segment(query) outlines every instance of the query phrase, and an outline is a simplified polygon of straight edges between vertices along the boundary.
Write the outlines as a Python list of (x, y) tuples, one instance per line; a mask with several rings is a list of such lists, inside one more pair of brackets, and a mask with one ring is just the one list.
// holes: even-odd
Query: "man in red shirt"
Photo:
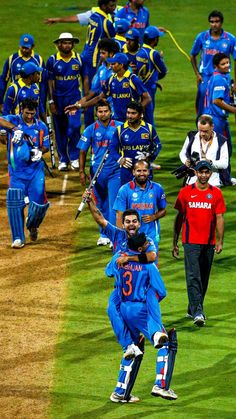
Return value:
[[(187, 317), (193, 318), (194, 324), (202, 327), (205, 323), (205, 317), (203, 309), (203, 302), (207, 289), (214, 253), (220, 253), (223, 247), (224, 225), (224, 220), (223, 215), (226, 210), (224, 199), (221, 190), (208, 184), (209, 179), (212, 173), (212, 168), (210, 162), (202, 159), (195, 168), (197, 178), (196, 182), (181, 189), (175, 203), (175, 207), (178, 211), (174, 224), (173, 248), (172, 253), (175, 258), (179, 258), (178, 239), (182, 227), (182, 241), (184, 249), (185, 267), (187, 288), (189, 304)], [(218, 241), (216, 242), (216, 232)]]

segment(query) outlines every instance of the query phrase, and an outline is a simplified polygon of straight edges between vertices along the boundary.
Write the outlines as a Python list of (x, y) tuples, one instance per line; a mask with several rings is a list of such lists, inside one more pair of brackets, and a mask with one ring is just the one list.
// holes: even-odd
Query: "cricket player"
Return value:
[[(224, 19), (223, 15), (220, 11), (214, 10), (209, 14), (208, 19), (211, 28), (198, 34), (194, 42), (191, 52), (191, 62), (196, 78), (198, 89), (196, 100), (196, 105), (197, 115), (199, 116), (204, 113), (204, 99), (206, 94), (207, 84), (214, 71), (213, 61), (213, 56), (217, 53), (224, 53), (229, 56), (231, 55), (234, 61), (234, 78), (236, 81), (236, 41), (235, 36), (230, 33), (225, 31), (222, 27)], [(197, 66), (197, 56), (201, 53), (199, 64)]]
[(130, 24), (131, 27), (136, 29), (138, 30), (140, 34), (140, 38), (143, 39), (144, 32), (146, 27), (149, 26), (149, 12), (147, 8), (143, 6), (145, 0), (129, 0), (126, 5), (116, 13), (115, 17), (115, 21), (122, 18), (129, 20)]
[[(45, 65), (42, 57), (34, 51), (35, 41), (32, 35), (28, 34), (24, 34), (20, 37), (19, 46), (19, 50), (8, 57), (4, 64), (2, 73), (0, 77), (0, 112), (2, 112), (4, 97), (8, 84), (15, 82), (21, 77), (20, 72), (23, 66), (27, 63), (34, 63), (37, 67), (41, 67), (45, 70)], [(40, 97), (44, 110), (46, 109), (47, 83), (46, 71), (41, 71), (40, 74), (39, 83), (40, 93)]]
[(162, 79), (166, 76), (167, 72), (167, 68), (161, 55), (158, 51), (154, 49), (157, 45), (159, 41), (159, 37), (163, 36), (164, 32), (159, 31), (157, 27), (153, 26), (150, 26), (145, 29), (144, 36), (144, 43), (137, 53), (136, 59), (137, 73), (143, 82), (146, 88), (152, 99), (152, 100), (147, 106), (145, 110), (145, 120), (154, 126), (155, 94), (156, 96), (157, 87), (159, 86), (158, 81)]
[(107, 62), (111, 64), (113, 72), (114, 73), (103, 87), (101, 94), (88, 101), (87, 101), (85, 96), (82, 100), (66, 107), (66, 112), (70, 112), (71, 110), (85, 108), (96, 105), (95, 104), (100, 100), (109, 96), (112, 98), (114, 113), (114, 119), (124, 122), (126, 119), (126, 111), (128, 103), (132, 100), (140, 101), (144, 108), (151, 100), (150, 96), (139, 77), (132, 73), (128, 69), (128, 59), (125, 53), (116, 53), (113, 58), (108, 58)]
[(29, 203), (26, 225), (32, 241), (36, 241), (38, 234), (38, 228), (45, 216), (49, 206), (46, 196), (45, 187), (45, 181), (44, 164), (42, 160), (42, 154), (48, 152), (49, 146), (49, 141), (48, 130), (45, 124), (36, 118), (37, 102), (31, 99), (26, 99), (21, 103), (22, 111), (20, 115), (11, 115), (0, 117), (0, 126), (6, 129), (8, 134), (7, 151), (8, 155), (9, 187), (7, 193), (7, 204), (8, 218), (12, 235), (12, 248), (17, 249), (24, 247), (25, 243), (24, 224), (24, 218), (25, 198), (28, 197)]
[(162, 147), (160, 140), (154, 127), (150, 124), (144, 121), (143, 118), (144, 109), (140, 103), (133, 101), (128, 104), (126, 112), (126, 122), (118, 128), (113, 137), (113, 140), (110, 145), (110, 151), (114, 159), (117, 160), (121, 167), (121, 185), (125, 184), (133, 179), (132, 169), (135, 162), (139, 159), (147, 159), (152, 162), (156, 159)]
[[(155, 348), (161, 348), (159, 351), (156, 366), (156, 379), (151, 394), (154, 396), (159, 396), (171, 400), (178, 399), (173, 390), (165, 388), (165, 377), (168, 366), (168, 337), (162, 324), (161, 315), (159, 304), (156, 304), (154, 313), (153, 306), (148, 303), (148, 295), (151, 288), (158, 296), (159, 303), (166, 296), (166, 292), (164, 284), (157, 268), (155, 264), (143, 264), (139, 262), (130, 261), (123, 266), (118, 265), (116, 260), (118, 255), (114, 255), (113, 259), (108, 265), (105, 273), (109, 276), (114, 275), (116, 280), (116, 291), (120, 300), (119, 311), (133, 340), (135, 347), (139, 346), (140, 333), (144, 334)], [(139, 401), (139, 398), (132, 395), (129, 386), (133, 386), (142, 358), (143, 353), (134, 352), (131, 360), (132, 351), (128, 348), (121, 361), (120, 370), (116, 387), (109, 399), (113, 402), (128, 402), (133, 403)], [(129, 249), (127, 254), (132, 254), (132, 251), (144, 251), (146, 243), (146, 236), (142, 233), (128, 238), (128, 245)], [(155, 313), (155, 319), (151, 316)], [(132, 374), (136, 374), (134, 378)]]
[(148, 179), (149, 173), (149, 163), (143, 159), (134, 163), (133, 174), (133, 180), (123, 185), (119, 190), (113, 206), (113, 209), (117, 211), (117, 226), (121, 227), (122, 214), (126, 209), (131, 208), (136, 209), (140, 216), (141, 221), (140, 232), (143, 232), (152, 239), (156, 247), (156, 252), (158, 252), (158, 245), (160, 238), (160, 227), (159, 220), (166, 215), (166, 198), (164, 190), (161, 185)]
[(70, 165), (72, 170), (79, 170), (77, 144), (80, 137), (81, 115), (81, 111), (77, 110), (76, 112), (65, 114), (64, 109), (70, 103), (81, 98), (81, 77), (86, 78), (85, 69), (79, 54), (74, 51), (74, 45), (79, 43), (79, 39), (75, 37), (70, 33), (61, 33), (58, 39), (53, 41), (59, 52), (50, 56), (46, 65), (48, 71), (49, 85), (49, 104), (53, 119), (55, 131), (58, 156), (59, 156), (59, 162), (58, 171), (67, 171)]
[(40, 116), (45, 122), (46, 119), (45, 111), (40, 98), (40, 92), (38, 83), (40, 78), (40, 74), (44, 69), (32, 62), (27, 62), (21, 67), (20, 74), (20, 78), (9, 86), (6, 93), (4, 102), (3, 107), (3, 115), (16, 114), (16, 115), (20, 113), (21, 103), (26, 98), (31, 98), (37, 101), (38, 104), (36, 112), (37, 111), (36, 117)]
[[(215, 130), (218, 134), (224, 135), (227, 139), (229, 159), (229, 163), (227, 169), (227, 175), (225, 184), (232, 185), (230, 161), (232, 154), (232, 146), (231, 135), (228, 120), (229, 113), (236, 114), (236, 108), (230, 104), (230, 88), (228, 75), (229, 73), (230, 64), (229, 57), (223, 53), (219, 53), (214, 55), (213, 59), (213, 63), (215, 70), (213, 74), (208, 83), (206, 95), (205, 100), (205, 107), (204, 112), (212, 116)], [(235, 179), (232, 180), (235, 182)]]
[[(90, 174), (92, 179), (113, 137), (116, 128), (123, 123), (111, 119), (111, 108), (109, 104), (106, 100), (102, 100), (96, 104), (96, 112), (97, 120), (91, 125), (86, 128), (83, 133), (78, 144), (78, 148), (80, 149), (79, 161), (80, 171), (80, 181), (82, 186), (86, 186), (86, 175), (85, 171), (86, 157), (89, 148), (91, 148), (91, 153)], [(120, 167), (116, 160), (115, 161), (111, 154), (106, 161), (95, 185), (93, 191), (96, 198), (97, 205), (104, 217), (108, 219), (111, 224), (115, 224), (116, 215), (113, 206), (116, 196), (120, 186)], [(106, 245), (110, 243), (110, 241), (106, 236), (101, 233), (100, 237), (98, 238), (97, 245)]]

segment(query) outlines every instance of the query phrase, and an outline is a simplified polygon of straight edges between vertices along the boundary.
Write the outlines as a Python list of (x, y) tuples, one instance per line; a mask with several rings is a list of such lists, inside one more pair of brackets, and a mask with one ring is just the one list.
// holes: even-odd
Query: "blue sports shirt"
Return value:
[(132, 10), (128, 1), (128, 3), (115, 14), (115, 19), (119, 19), (123, 18), (129, 20), (132, 28), (135, 28), (139, 30), (140, 36), (142, 39), (144, 35), (145, 28), (149, 26), (149, 12), (147, 8), (143, 6), (140, 7), (137, 13), (137, 14)]
[(214, 104), (213, 101), (216, 99), (221, 99), (225, 102), (229, 104), (230, 102), (230, 86), (229, 81), (228, 74), (225, 74), (215, 71), (208, 82), (206, 95), (205, 98), (205, 104), (204, 113), (210, 114), (210, 115), (226, 119), (229, 113), (225, 110)]
[(156, 90), (156, 83), (160, 80), (165, 76), (167, 72), (167, 68), (159, 52), (148, 45), (144, 43), (142, 47), (138, 52), (136, 57), (137, 73), (149, 91), (151, 89)]
[(5, 98), (3, 106), (3, 115), (15, 114), (19, 114), (20, 110), (20, 106), (22, 101), (27, 98), (31, 98), (37, 101), (39, 105), (36, 116), (41, 115), (44, 111), (40, 97), (39, 85), (35, 83), (31, 85), (26, 85), (22, 78), (21, 78), (14, 82), (8, 87)]
[(228, 56), (232, 55), (233, 59), (236, 60), (236, 38), (231, 33), (225, 32), (223, 29), (219, 39), (214, 39), (211, 37), (210, 30), (199, 33), (195, 40), (190, 54), (196, 56), (201, 52), (200, 60), (199, 65), (199, 70), (200, 74), (208, 76), (208, 77), (212, 75), (214, 71), (213, 60), (213, 56), (217, 53), (221, 52), (227, 54)]
[[(160, 302), (166, 295), (166, 289), (158, 269), (155, 263), (143, 264), (136, 262), (129, 261), (125, 266), (118, 268), (116, 261), (119, 256), (121, 256), (122, 252), (118, 252), (113, 257), (111, 261), (107, 266), (105, 272), (108, 277), (114, 275), (116, 280), (116, 288), (121, 301), (146, 302), (147, 292), (151, 286), (157, 295)], [(135, 255), (139, 253), (129, 250), (125, 253), (129, 255)]]
[(81, 54), (88, 64), (88, 68), (91, 65), (95, 70), (99, 60), (99, 56), (98, 43), (100, 39), (107, 38), (113, 38), (115, 35), (115, 31), (114, 27), (112, 23), (109, 19), (109, 16), (98, 7), (97, 11), (90, 16), (89, 21), (87, 28), (87, 32), (86, 41), (84, 48)]
[[(8, 160), (8, 168), (10, 177), (12, 173), (17, 174), (18, 172), (22, 179), (28, 179), (35, 174), (35, 169), (41, 166), (43, 167), (43, 162), (41, 161), (32, 162), (30, 158), (30, 150), (33, 149), (25, 137), (21, 144), (16, 144), (12, 142), (12, 130), (8, 130), (8, 142), (7, 146)], [(10, 115), (3, 117), (7, 120), (15, 125), (19, 129), (29, 136), (34, 144), (34, 147), (41, 148), (42, 146), (49, 149), (49, 141), (48, 128), (41, 120), (35, 119), (33, 124), (29, 127), (23, 120), (21, 115)]]
[(140, 98), (147, 90), (144, 85), (140, 78), (136, 75), (127, 70), (121, 78), (120, 78), (115, 74), (112, 75), (108, 81), (103, 87), (102, 92), (107, 96), (111, 96), (114, 110), (114, 119), (124, 122), (126, 119), (126, 114), (127, 106), (131, 100), (140, 101)]
[(155, 220), (145, 224), (142, 220), (142, 215), (153, 215), (158, 211), (166, 208), (166, 198), (164, 190), (161, 185), (155, 182), (149, 181), (147, 183), (145, 189), (141, 189), (135, 182), (136, 181), (131, 181), (122, 186), (119, 190), (114, 204), (113, 209), (123, 212), (127, 209), (133, 209), (137, 210), (140, 216), (141, 222), (140, 232), (143, 232), (152, 239), (155, 243), (159, 241), (159, 220)]
[[(81, 137), (77, 146), (81, 150), (87, 152), (90, 146), (91, 148), (91, 165), (95, 171), (98, 167), (101, 161), (103, 156), (109, 145), (112, 141), (114, 133), (117, 127), (123, 123), (113, 120), (110, 121), (108, 127), (105, 126), (98, 120), (92, 124), (85, 129)], [(104, 165), (104, 169), (111, 170), (120, 170), (119, 166), (117, 162), (110, 153)]]

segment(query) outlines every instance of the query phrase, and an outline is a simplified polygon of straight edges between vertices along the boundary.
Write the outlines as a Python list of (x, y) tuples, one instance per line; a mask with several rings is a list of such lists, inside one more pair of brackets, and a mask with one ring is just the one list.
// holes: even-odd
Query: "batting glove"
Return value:
[(20, 144), (22, 142), (23, 136), (23, 132), (22, 130), (18, 130), (18, 129), (14, 131), (14, 134), (12, 138), (12, 142), (16, 144)]
[(137, 152), (137, 156), (136, 154), (135, 159), (140, 160), (146, 160), (150, 155), (150, 153), (148, 152), (142, 151), (144, 152), (138, 151)]
[(32, 162), (36, 162), (40, 160), (41, 160), (42, 155), (42, 151), (36, 148), (33, 148), (31, 151), (31, 160)]

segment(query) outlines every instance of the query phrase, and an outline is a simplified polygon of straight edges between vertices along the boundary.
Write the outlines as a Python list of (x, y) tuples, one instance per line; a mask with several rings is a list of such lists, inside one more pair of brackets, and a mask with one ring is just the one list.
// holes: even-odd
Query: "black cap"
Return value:
[(212, 166), (210, 162), (205, 160), (200, 160), (196, 165), (194, 168), (197, 172), (198, 171), (202, 168), (206, 168), (212, 171)]

